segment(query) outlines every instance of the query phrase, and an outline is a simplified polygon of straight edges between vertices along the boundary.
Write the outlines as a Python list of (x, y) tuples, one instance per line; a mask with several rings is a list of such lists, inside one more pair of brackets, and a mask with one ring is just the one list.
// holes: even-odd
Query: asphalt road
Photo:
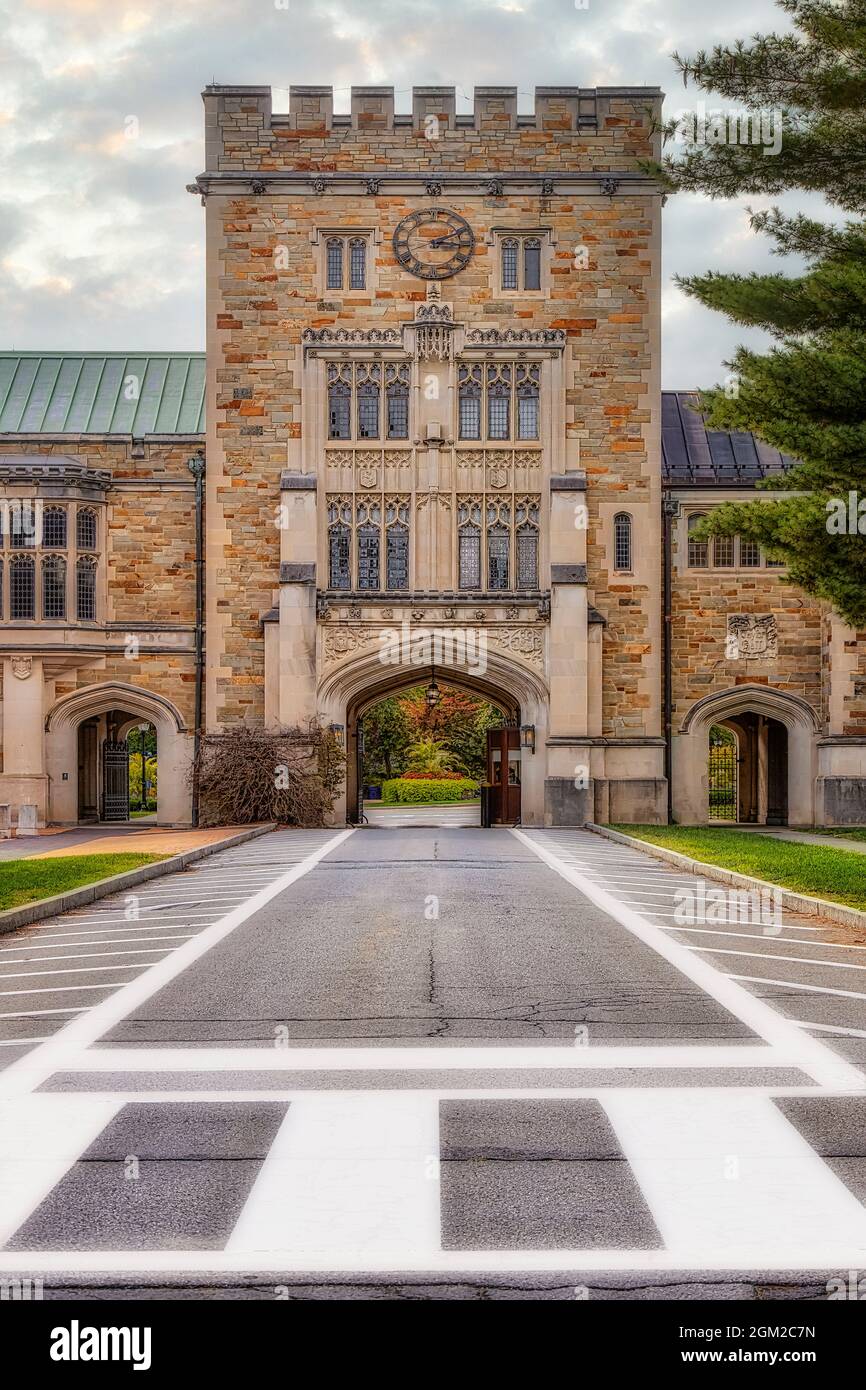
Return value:
[(335, 832), (279, 832), (147, 886), (135, 903), (117, 899), (4, 937), (0, 946), (0, 1048), (8, 1065), (0, 1077), (0, 1277), (42, 1277), (45, 1297), (214, 1297), (346, 1299), (826, 1298), (827, 1280), (866, 1263), (866, 1028), (863, 1013), (866, 946), (841, 930), (790, 916), (771, 924), (681, 908), (703, 900), (698, 880), (585, 832), (482, 831), (476, 828), (398, 828)]

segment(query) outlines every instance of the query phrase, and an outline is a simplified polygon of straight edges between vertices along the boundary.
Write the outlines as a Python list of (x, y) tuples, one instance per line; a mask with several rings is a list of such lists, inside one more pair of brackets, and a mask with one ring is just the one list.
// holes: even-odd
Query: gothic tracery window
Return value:
[(357, 560), (358, 590), (380, 590), (381, 508), (379, 500), (365, 500), (357, 504), (356, 516), (357, 524)]
[(62, 555), (51, 555), (43, 558), (42, 565), (42, 617), (46, 620), (64, 620), (66, 616), (66, 561)]
[(328, 510), (329, 588), (337, 590), (351, 590), (351, 584), (351, 502), (345, 498), (336, 498), (329, 501)]
[(482, 364), (460, 363), (458, 373), (459, 423), (459, 439), (464, 440), (479, 440), (481, 435)]
[(629, 514), (623, 512), (616, 515), (613, 522), (614, 536), (614, 570), (621, 572), (632, 571), (632, 519)]
[(76, 525), (76, 541), (78, 549), (91, 551), (97, 549), (97, 521), (95, 511), (89, 508), (79, 508), (77, 512)]
[(359, 440), (379, 439), (380, 385), (381, 387), (381, 363), (357, 363), (355, 367), (357, 402), (357, 436)]
[(500, 237), (499, 244), (500, 287), (503, 292), (537, 292), (541, 290), (541, 261), (543, 236), (510, 233)]
[(459, 586), (461, 590), (481, 590), (481, 541), (482, 523), (481, 501), (477, 498), (465, 498), (458, 503), (458, 556)]
[(345, 440), (351, 438), (352, 363), (328, 363), (328, 438)]
[(388, 590), (401, 590), (409, 588), (409, 498), (386, 498), (385, 507), (386, 552), (386, 586)]
[(508, 501), (489, 501), (487, 507), (487, 553), (488, 587), (491, 591), (508, 589), (510, 573), (511, 525), (511, 510)]
[(539, 588), (539, 526), (540, 510), (538, 500), (531, 498), (518, 498), (515, 509), (517, 588), (534, 590)]
[(96, 615), (96, 573), (97, 563), (95, 557), (89, 556), (81, 556), (76, 563), (76, 592), (77, 616), (79, 621), (95, 621)]
[(512, 367), (508, 364), (490, 362), (487, 366), (486, 381), (487, 405), (487, 434), (489, 439), (498, 441), (510, 439), (510, 412), (512, 385)]
[(11, 557), (9, 563), (10, 613), (11, 621), (28, 621), (36, 618), (35, 569), (34, 556), (16, 554)]
[(351, 236), (333, 235), (328, 237), (325, 242), (325, 286), (327, 290), (363, 290), (367, 288), (368, 237), (356, 235)]
[(408, 412), (410, 371), (409, 362), (386, 363), (385, 370), (387, 412), (387, 439), (408, 439)]
[(518, 440), (537, 440), (539, 436), (539, 398), (540, 366), (536, 364), (519, 364), (517, 368), (516, 387), (518, 419)]

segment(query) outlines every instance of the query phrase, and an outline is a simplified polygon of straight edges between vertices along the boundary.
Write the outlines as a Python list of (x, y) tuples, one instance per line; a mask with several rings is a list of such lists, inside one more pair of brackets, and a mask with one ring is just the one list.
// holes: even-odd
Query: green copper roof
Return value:
[(151, 434), (197, 434), (204, 433), (205, 353), (57, 353), (1, 351), (0, 356), (0, 434), (116, 434), (140, 436)]

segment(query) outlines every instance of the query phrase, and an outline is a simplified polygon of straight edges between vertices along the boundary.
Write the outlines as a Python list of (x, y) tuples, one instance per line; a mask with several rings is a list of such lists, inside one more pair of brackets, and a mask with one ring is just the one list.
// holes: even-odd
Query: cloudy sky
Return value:
[[(275, 109), (286, 109), (289, 83), (332, 83), (337, 110), (348, 110), (349, 86), (378, 82), (396, 87), (398, 110), (411, 110), (411, 85), (454, 85), (464, 97), (457, 109), (470, 109), (473, 85), (517, 84), (521, 110), (531, 110), (534, 85), (659, 84), (667, 93), (670, 112), (693, 104), (673, 69), (670, 55), (786, 26), (783, 14), (765, 0), (551, 0), (1, 0), (3, 44), (0, 54), (0, 346), (22, 349), (199, 349), (204, 345), (203, 212), (184, 186), (203, 166), (201, 89), (210, 81), (272, 85)], [(765, 246), (750, 231), (743, 205), (680, 195), (668, 203), (665, 222), (664, 385), (683, 388), (710, 384), (723, 376), (722, 362), (746, 335), (685, 299), (671, 284), (670, 275), (712, 268), (749, 270), (771, 264)]]

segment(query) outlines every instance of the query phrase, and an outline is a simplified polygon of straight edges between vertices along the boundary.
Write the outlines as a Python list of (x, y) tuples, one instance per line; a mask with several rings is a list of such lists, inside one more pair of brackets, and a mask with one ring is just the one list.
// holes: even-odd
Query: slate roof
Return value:
[(797, 461), (761, 441), (749, 432), (731, 432), (707, 429), (702, 415), (691, 408), (699, 400), (695, 392), (663, 391), (662, 396), (662, 481), (670, 485), (719, 486), (751, 486), (772, 473), (784, 473)]
[[(14, 352), (4, 351), (0, 353), (0, 434), (59, 434), (184, 435), (204, 433), (205, 353), (80, 353)], [(129, 377), (137, 378), (137, 397), (130, 388)]]

